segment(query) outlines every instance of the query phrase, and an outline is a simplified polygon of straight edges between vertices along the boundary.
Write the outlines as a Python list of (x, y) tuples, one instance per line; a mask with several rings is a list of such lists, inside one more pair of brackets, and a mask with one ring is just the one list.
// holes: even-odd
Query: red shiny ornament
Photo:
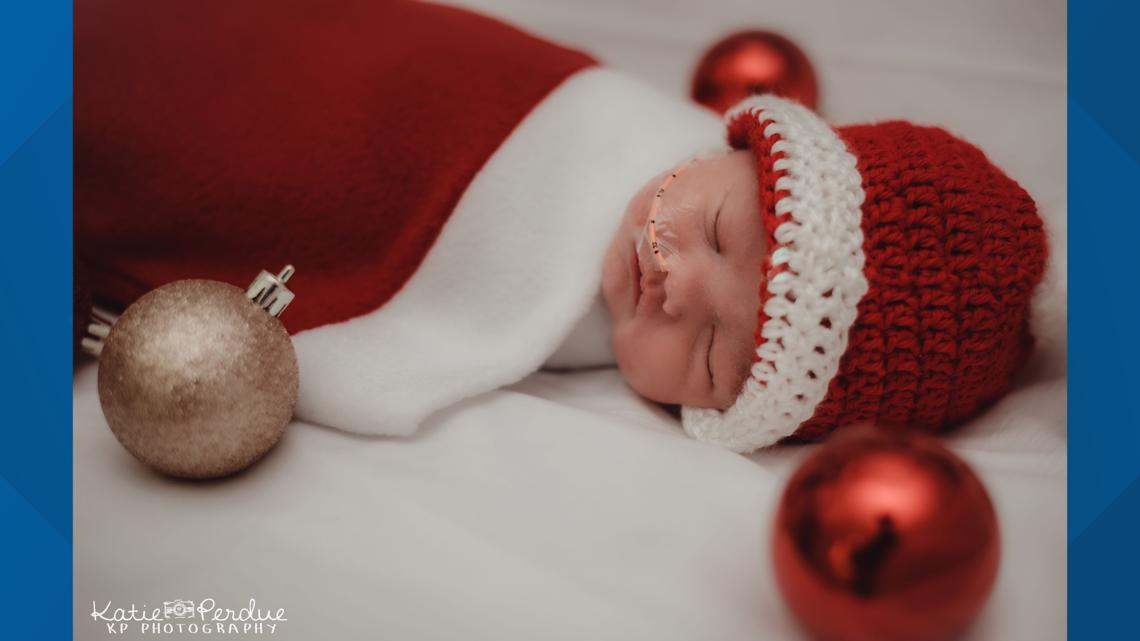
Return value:
[(721, 114), (749, 95), (760, 93), (771, 93), (793, 99), (813, 110), (817, 107), (818, 90), (815, 72), (806, 55), (789, 39), (774, 33), (759, 31), (749, 31), (735, 34), (719, 41), (701, 59), (694, 73), (691, 98)]
[(779, 505), (773, 540), (775, 574), (787, 604), (810, 633), (826, 641), (930, 641), (950, 639), (966, 628), (986, 601), (995, 580), (1000, 554), (998, 523), (988, 494), (968, 465), (930, 436), (857, 427), (840, 434), (806, 459), (789, 482)]

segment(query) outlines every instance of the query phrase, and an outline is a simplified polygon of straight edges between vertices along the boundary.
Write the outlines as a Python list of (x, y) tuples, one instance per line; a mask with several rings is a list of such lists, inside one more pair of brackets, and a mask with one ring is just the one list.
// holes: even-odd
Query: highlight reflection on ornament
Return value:
[(792, 611), (812, 634), (826, 641), (933, 641), (953, 638), (971, 622), (988, 597), (996, 577), (1000, 545), (997, 519), (986, 491), (969, 467), (931, 436), (858, 427), (841, 433), (806, 459), (789, 482), (779, 506), (773, 537), (773, 558), (778, 584)]
[(732, 35), (719, 41), (702, 57), (694, 73), (692, 87), (692, 99), (721, 114), (749, 95), (770, 93), (795, 100), (812, 110), (817, 109), (818, 89), (815, 72), (808, 58), (796, 44), (781, 35), (763, 31), (748, 31)]

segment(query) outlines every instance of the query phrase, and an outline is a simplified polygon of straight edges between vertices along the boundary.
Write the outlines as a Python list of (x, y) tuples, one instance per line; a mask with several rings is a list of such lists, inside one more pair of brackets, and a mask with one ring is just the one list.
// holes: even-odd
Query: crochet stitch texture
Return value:
[(897, 122), (838, 128), (839, 134), (856, 154), (866, 196), (863, 208), (864, 252), (870, 289), (862, 301), (839, 370), (815, 415), (795, 432), (795, 439), (815, 440), (840, 425), (866, 421), (937, 431), (970, 418), (1007, 391), (1015, 372), (1025, 362), (1034, 342), (1028, 326), (1032, 293), (1042, 277), (1048, 248), (1042, 222), (1032, 198), (974, 147), (942, 129)]
[(1031, 297), (1043, 274), (1047, 251), (1046, 234), (1032, 198), (974, 147), (941, 129), (900, 121), (832, 128), (804, 107), (772, 96), (750, 98), (726, 115), (730, 145), (751, 150), (756, 156), (762, 215), (768, 241), (752, 371), (732, 408), (725, 411), (682, 408), (685, 431), (700, 439), (745, 452), (783, 440), (815, 441), (844, 425), (866, 422), (938, 431), (969, 418), (1004, 394), (1033, 346), (1029, 323)]

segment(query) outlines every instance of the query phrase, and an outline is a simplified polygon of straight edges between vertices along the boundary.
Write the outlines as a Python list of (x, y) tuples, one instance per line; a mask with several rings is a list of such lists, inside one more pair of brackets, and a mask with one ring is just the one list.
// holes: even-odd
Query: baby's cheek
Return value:
[(633, 342), (629, 336), (630, 332), (628, 327), (624, 327), (619, 323), (615, 323), (613, 327), (613, 347), (618, 366), (624, 378), (633, 386), (633, 379), (635, 379), (638, 365), (637, 358), (637, 350), (632, 344)]
[(721, 395), (719, 409), (726, 410), (733, 405), (743, 387), (747, 377), (745, 373), (741, 373), (723, 387), (726, 392)]
[(686, 398), (685, 374), (688, 370), (688, 356), (679, 337), (665, 328), (648, 325), (644, 323), (624, 330), (615, 335), (614, 347), (619, 366), (628, 384), (641, 395), (660, 403), (679, 404), (691, 404), (692, 398)]

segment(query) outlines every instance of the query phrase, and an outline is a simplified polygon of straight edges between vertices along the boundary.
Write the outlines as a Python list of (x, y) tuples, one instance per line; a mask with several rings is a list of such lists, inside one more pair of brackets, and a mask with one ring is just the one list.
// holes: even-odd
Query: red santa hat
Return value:
[(752, 368), (733, 406), (724, 411), (686, 407), (681, 411), (685, 430), (696, 438), (746, 453), (786, 438), (815, 440), (844, 425), (867, 421), (936, 431), (971, 417), (1006, 391), (1033, 344), (1028, 320), (1032, 295), (1043, 274), (1047, 250), (1044, 228), (1032, 199), (975, 147), (942, 130), (900, 121), (833, 128), (803, 106), (769, 95), (746, 100), (725, 115), (731, 146), (752, 151), (757, 161), (762, 216), (768, 244)]

